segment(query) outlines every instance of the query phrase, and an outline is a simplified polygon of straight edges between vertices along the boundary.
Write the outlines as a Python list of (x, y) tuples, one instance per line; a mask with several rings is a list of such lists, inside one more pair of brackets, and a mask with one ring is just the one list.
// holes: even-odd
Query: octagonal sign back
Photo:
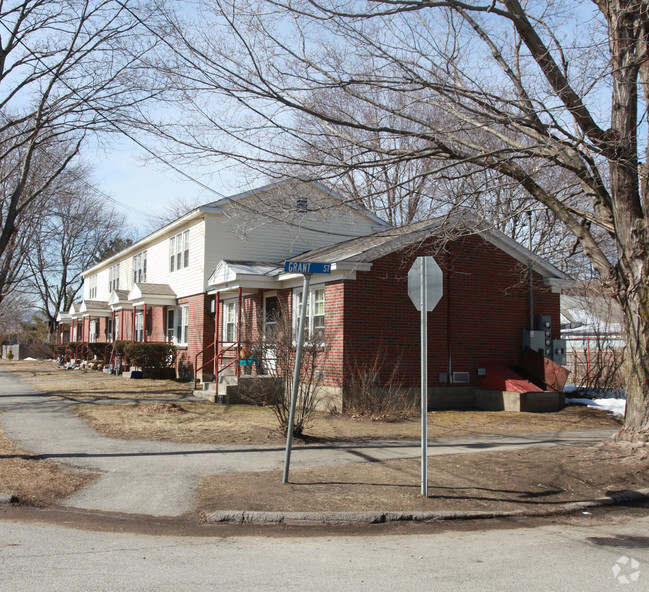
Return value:
[(443, 275), (441, 269), (431, 256), (417, 257), (408, 273), (408, 292), (409, 296), (417, 310), (421, 310), (421, 293), (422, 265), (426, 265), (427, 307), (427, 311), (432, 311), (440, 301), (443, 295)]

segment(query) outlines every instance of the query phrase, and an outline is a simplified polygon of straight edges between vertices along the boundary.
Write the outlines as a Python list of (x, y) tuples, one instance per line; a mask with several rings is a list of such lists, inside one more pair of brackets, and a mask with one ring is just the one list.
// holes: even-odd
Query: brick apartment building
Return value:
[[(359, 368), (380, 368), (375, 377), (377, 386), (396, 370), (402, 387), (418, 386), (420, 317), (408, 296), (407, 272), (418, 255), (433, 255), (443, 272), (443, 298), (428, 317), (429, 404), (433, 407), (470, 407), (485, 367), (492, 362), (519, 363), (523, 332), (537, 315), (549, 316), (557, 336), (559, 331), (559, 288), (566, 276), (501, 233), (470, 221), (442, 218), (423, 221), (395, 230), (373, 215), (348, 205), (320, 184), (296, 181), (271, 185), (200, 207), (84, 273), (83, 302), (60, 314), (61, 340), (110, 342), (116, 339), (173, 342), (179, 347), (179, 359), (206, 383), (217, 375), (241, 373), (241, 351), (255, 350), (255, 371), (262, 373), (273, 365), (272, 347), (259, 347), (283, 319), (297, 333), (297, 312), (302, 296), (302, 274), (283, 272), (286, 260), (330, 263), (332, 273), (312, 276), (308, 297), (308, 339), (321, 342), (326, 354), (317, 382), (329, 393), (331, 403), (340, 406), (351, 374)], [(529, 270), (531, 265), (534, 290), (530, 296)]]

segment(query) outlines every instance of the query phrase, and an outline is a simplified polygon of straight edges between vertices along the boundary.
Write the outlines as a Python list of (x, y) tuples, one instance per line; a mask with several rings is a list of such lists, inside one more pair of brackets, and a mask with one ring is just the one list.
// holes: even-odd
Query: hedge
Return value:
[(125, 347), (125, 352), (132, 364), (142, 369), (165, 368), (171, 368), (175, 366), (176, 350), (176, 346), (165, 343), (147, 343), (137, 342), (135, 343), (127, 343)]

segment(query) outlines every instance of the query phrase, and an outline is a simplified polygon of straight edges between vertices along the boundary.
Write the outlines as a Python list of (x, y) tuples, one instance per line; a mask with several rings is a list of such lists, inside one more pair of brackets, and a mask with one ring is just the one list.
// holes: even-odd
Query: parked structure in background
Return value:
[(567, 356), (566, 366), (571, 372), (571, 382), (580, 387), (620, 388), (625, 387), (624, 366), (624, 350), (626, 343), (624, 337), (622, 311), (614, 301), (601, 295), (603, 291), (596, 286), (583, 286), (571, 289), (568, 294), (561, 294), (561, 335), (566, 340)]
[[(459, 215), (421, 221), (405, 227), (391, 229), (384, 221), (343, 201), (321, 184), (290, 180), (214, 202), (194, 210), (84, 273), (84, 301), (59, 315), (61, 340), (110, 342), (115, 339), (174, 342), (180, 349), (180, 358), (203, 384), (229, 384), (233, 393), (244, 374), (270, 374), (276, 364), (272, 341), (281, 315), (291, 315), (291, 330), (297, 331), (296, 310), (307, 297), (307, 337), (310, 343), (321, 343), (327, 351), (317, 375), (318, 387), (326, 393), (325, 404), (342, 408), (354, 372), (370, 367), (377, 389), (396, 376), (404, 389), (416, 388), (419, 380), (419, 315), (408, 297), (407, 273), (417, 255), (434, 255), (444, 274), (444, 296), (429, 318), (429, 407), (434, 408), (467, 408), (481, 405), (480, 384), (497, 364), (517, 368), (523, 357), (523, 331), (529, 328), (529, 319), (542, 315), (551, 320), (552, 338), (559, 338), (559, 289), (567, 279), (563, 273), (502, 234)], [(302, 275), (283, 271), (285, 260), (330, 263), (331, 274), (312, 277), (308, 295), (302, 295)], [(381, 368), (375, 363), (380, 348)], [(534, 294), (530, 299), (530, 272)]]

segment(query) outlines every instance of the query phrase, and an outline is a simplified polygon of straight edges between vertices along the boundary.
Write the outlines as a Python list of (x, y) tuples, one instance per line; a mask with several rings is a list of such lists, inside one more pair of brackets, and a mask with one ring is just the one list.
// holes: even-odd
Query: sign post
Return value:
[(418, 257), (415, 261), (408, 273), (408, 290), (410, 298), (415, 306), (421, 313), (421, 393), (420, 397), (421, 403), (421, 496), (428, 496), (427, 456), (427, 414), (428, 392), (428, 354), (427, 313), (435, 308), (443, 294), (443, 279), (441, 270), (432, 257)]
[(292, 387), (289, 416), (287, 428), (287, 438), (282, 483), (286, 484), (288, 481), (296, 407), (303, 347), (306, 318), (307, 303), (309, 296), (308, 292), (312, 273), (322, 273), (329, 274), (331, 271), (331, 264), (304, 262), (286, 261), (284, 270), (288, 273), (300, 273), (304, 275), (301, 307), (297, 340), (295, 363), (293, 375)]

